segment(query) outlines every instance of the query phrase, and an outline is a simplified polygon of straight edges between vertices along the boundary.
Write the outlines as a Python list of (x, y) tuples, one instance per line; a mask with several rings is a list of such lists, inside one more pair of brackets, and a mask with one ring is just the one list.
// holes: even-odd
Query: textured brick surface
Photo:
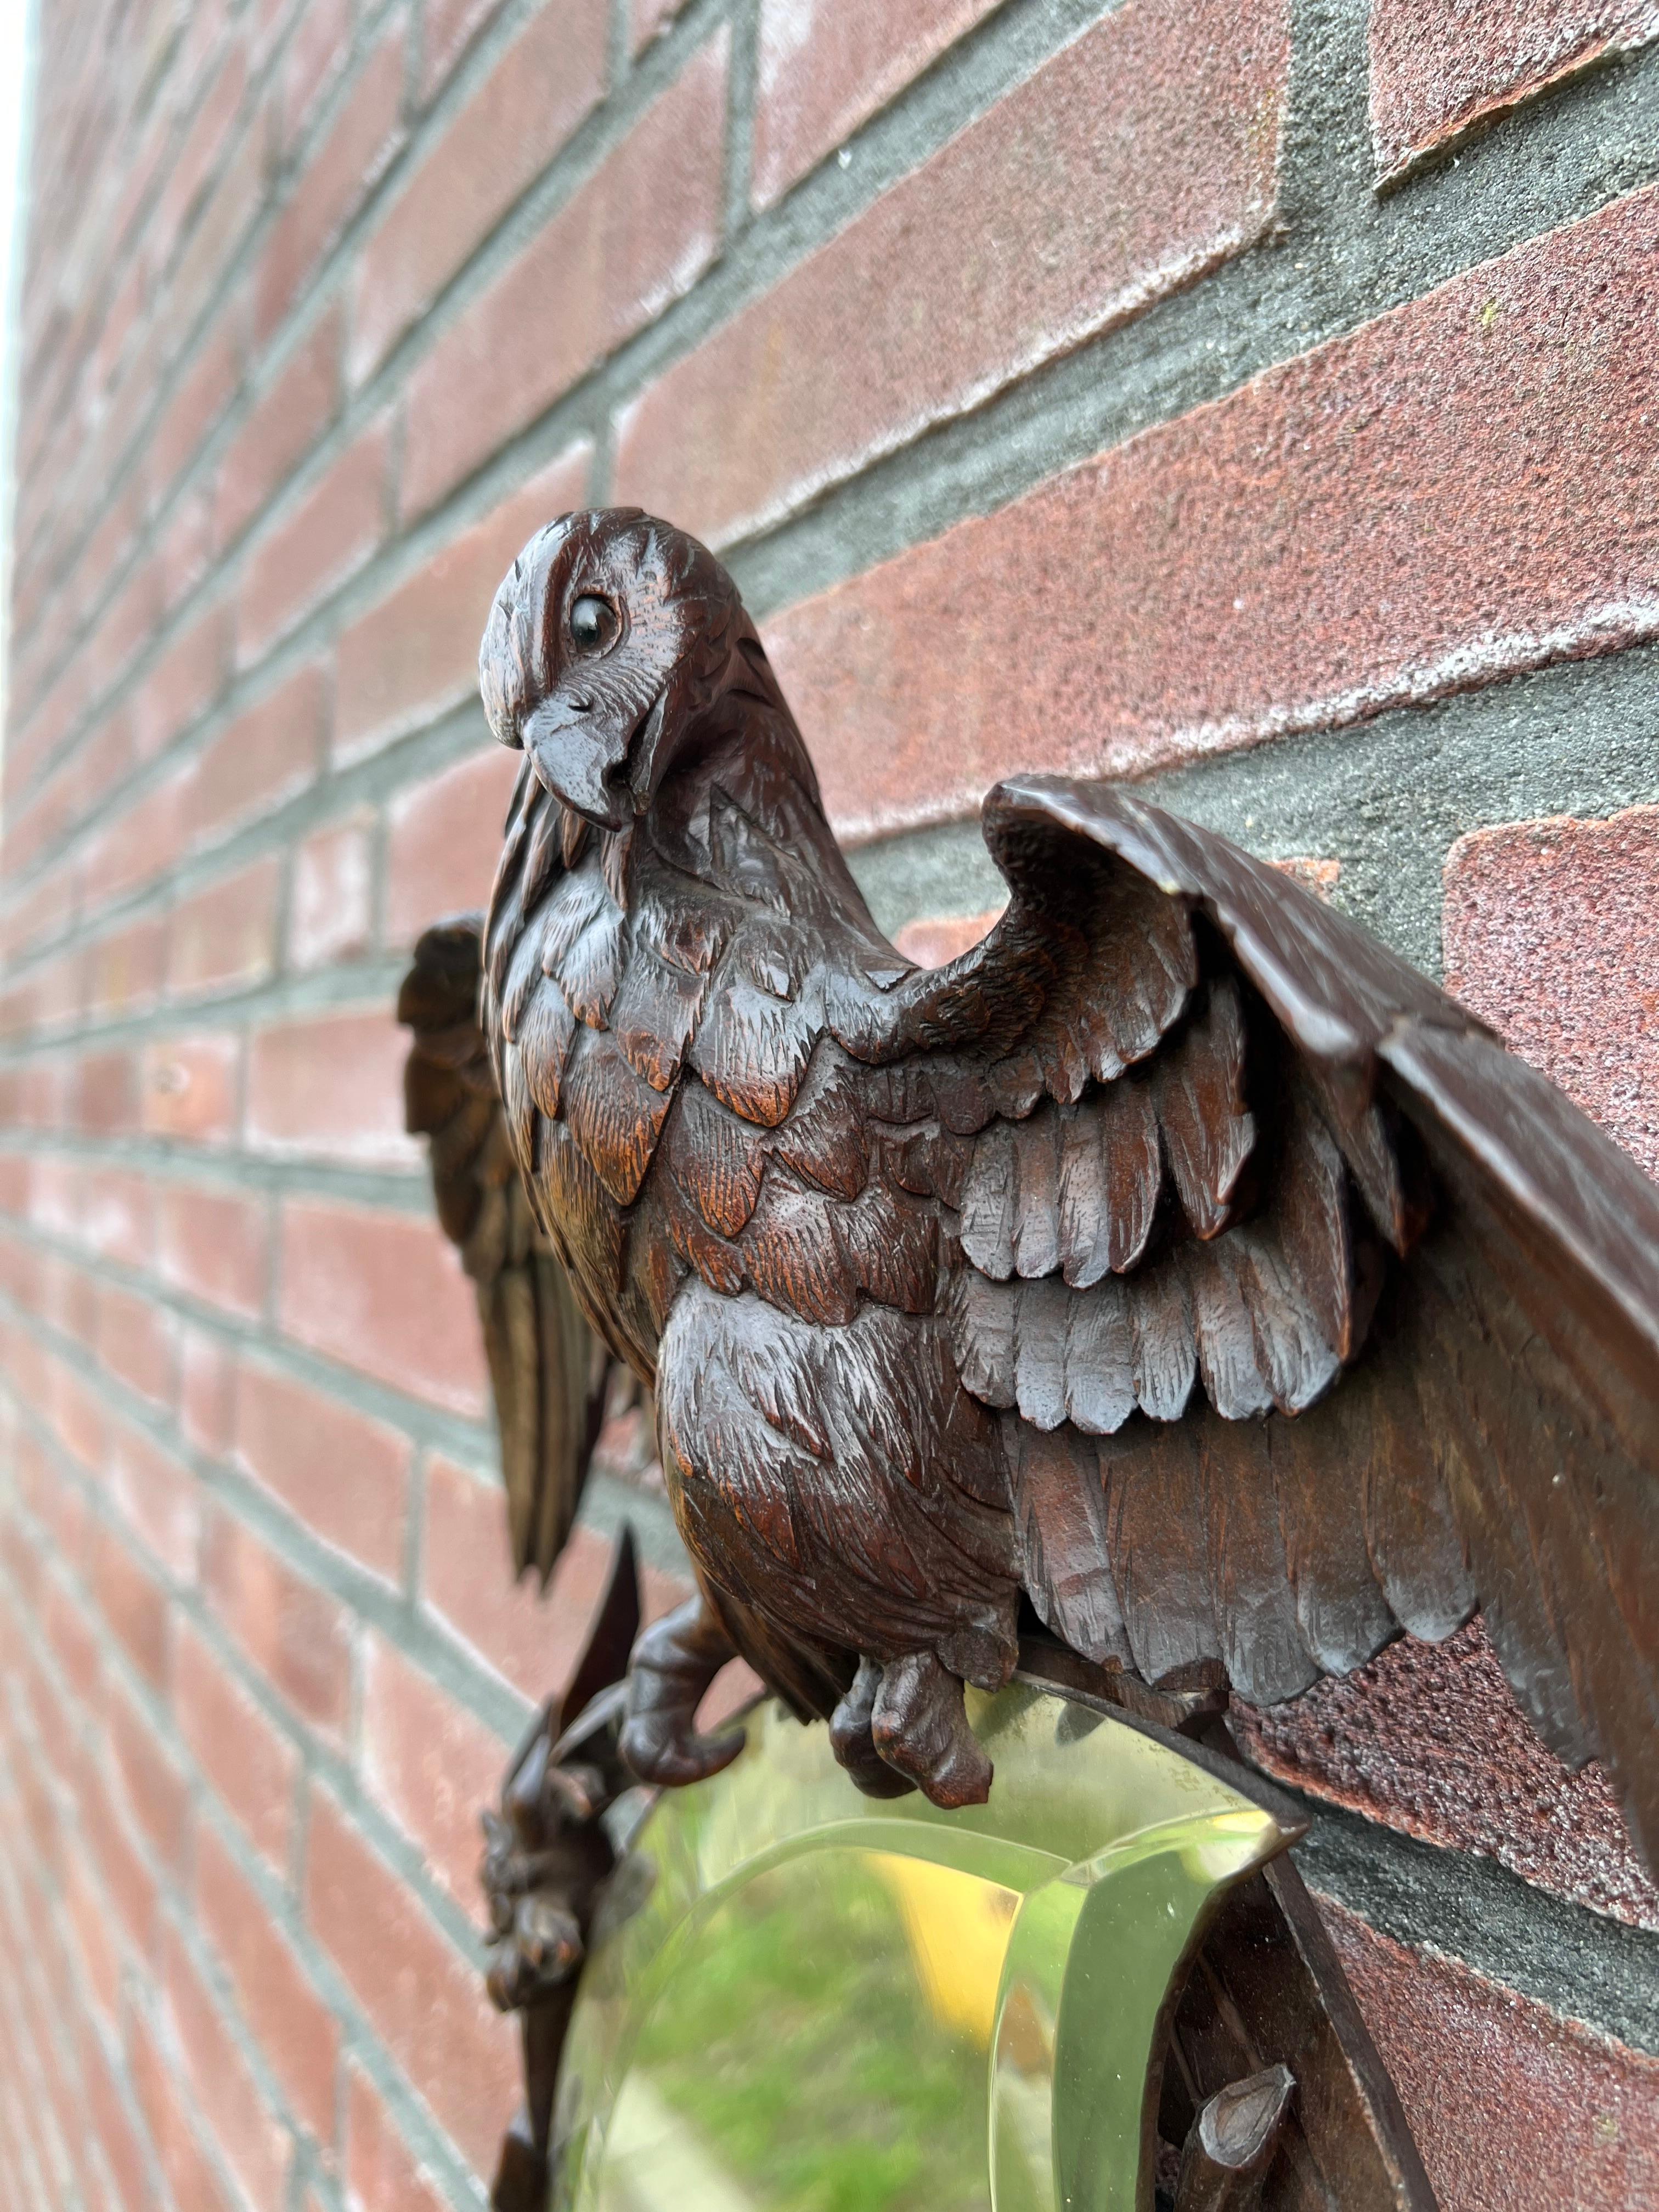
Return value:
[(713, 38), (532, 245), (435, 343), (410, 380), (404, 497), (405, 512), (416, 514), (689, 287), (718, 248), (728, 40), (723, 32)]
[(1446, 859), (1443, 933), (1448, 987), (1611, 1133), (1653, 1176), (1659, 1177), (1659, 807), (1644, 807), (1598, 822), (1563, 817), (1477, 831), (1457, 842)]
[(1112, 322), (1124, 319), (1257, 235), (1272, 217), (1288, 47), (1285, 14), (1272, 0), (1133, 0), (1068, 48), (773, 290), (659, 380), (623, 418), (617, 462), (619, 495), (668, 514), (715, 544), (733, 539)]
[[(832, 815), (855, 833), (966, 809), (1000, 774), (1026, 768), (1120, 775), (1464, 689), (1566, 656), (1610, 651), (1659, 630), (1652, 548), (1659, 520), (1659, 446), (1649, 400), (1647, 329), (1656, 289), (1656, 198), (1646, 191), (1478, 269), (1200, 410), (1057, 478), (992, 518), (972, 520), (769, 623), (777, 667), (815, 750)], [(1436, 526), (1425, 529), (1409, 484), (1431, 486)]]
[(1548, 1753), (1519, 1711), (1478, 1620), (1441, 1646), (1403, 1638), (1352, 1676), (1322, 1683), (1301, 1697), (1267, 1711), (1236, 1706), (1240, 1740), (1254, 1761), (1294, 1785), (1450, 1849), (1487, 1852), (1541, 1887), (1644, 1927), (1659, 1929), (1659, 1895), (1638, 1859), (1599, 1766), (1572, 1774)]
[[(761, 0), (752, 195), (757, 206), (775, 201), (963, 33), (1000, 4), (1000, 0), (915, 0), (898, 17), (878, 0)], [(635, 0), (636, 39), (641, 35), (641, 0)]]
[(1443, 2212), (1601, 2212), (1648, 2204), (1659, 2189), (1659, 2061), (1593, 2034), (1450, 1960), (1415, 1953), (1379, 1935), (1341, 1908), (1326, 1905), (1326, 1917), (1373, 2039), (1396, 2085)]
[[(58, 0), (40, 13), (20, 329), (0, 908), (0, 2206), (56, 2212), (475, 2212), (517, 2088), (517, 2035), (485, 2006), (477, 1977), (477, 1820), (521, 1717), (571, 1678), (626, 1508), (643, 1538), (650, 1616), (686, 1595), (636, 1412), (606, 1426), (586, 1509), (548, 1591), (514, 1585), (472, 1291), (435, 1231), (421, 1150), (404, 1135), (395, 983), (420, 928), (487, 896), (517, 758), (489, 743), (472, 692), (479, 624), (507, 562), (550, 513), (633, 489), (728, 539), (846, 825), (902, 832), (857, 860), (884, 927), (921, 960), (949, 958), (988, 927), (997, 881), (956, 823), (1002, 767), (1187, 763), (1194, 805), (1431, 959), (1438, 919), (1456, 988), (1652, 1166), (1656, 776), (1644, 765), (1655, 628), (1653, 9), (1608, 0), (1289, 7), (1285, 0)], [(1474, 1632), (1435, 1654), (1411, 1646), (1252, 1723), (1257, 1759), (1374, 1824), (1353, 1898), (1395, 1895), (1405, 1920), (1474, 1852), (1516, 1870), (1507, 1917), (1466, 1931), (1498, 1982), (1571, 1922), (1586, 1959), (1619, 1956), (1655, 1913), (1595, 1773), (1566, 1778), (1522, 1729)], [(1646, 2202), (1652, 2084), (1622, 2051), (1447, 1962), (1342, 1935), (1449, 2207)], [(1563, 2013), (1629, 2024), (1571, 1942), (1557, 1959)], [(1358, 719), (1530, 669), (1535, 679), (1350, 731)], [(734, 1666), (709, 1693), (706, 1719), (752, 1686)]]
[(1659, 9), (1649, 0), (1479, 0), (1452, 11), (1433, 0), (1377, 0), (1369, 11), (1371, 122), (1376, 167), (1383, 177), (1395, 176), (1417, 159), (1455, 142), (1467, 131), (1604, 58), (1629, 51), (1659, 35)]

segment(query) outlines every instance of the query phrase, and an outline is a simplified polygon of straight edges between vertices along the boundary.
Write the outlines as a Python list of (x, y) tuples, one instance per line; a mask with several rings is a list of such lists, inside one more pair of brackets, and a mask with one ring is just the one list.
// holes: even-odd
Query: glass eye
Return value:
[(619, 626), (617, 614), (607, 599), (586, 593), (575, 599), (569, 610), (569, 627), (572, 641), (580, 652), (589, 653), (603, 651), (615, 640)]

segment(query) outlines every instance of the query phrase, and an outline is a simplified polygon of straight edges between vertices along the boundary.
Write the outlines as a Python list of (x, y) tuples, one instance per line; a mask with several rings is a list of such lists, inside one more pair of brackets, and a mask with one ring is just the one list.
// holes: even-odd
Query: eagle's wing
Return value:
[(405, 1072), (406, 1126), (428, 1138), (438, 1218), (475, 1284), (497, 1413), (514, 1570), (535, 1569), (545, 1583), (568, 1538), (602, 1421), (613, 1362), (584, 1319), (566, 1274), (534, 1217), (512, 1153), (478, 1010), (483, 919), (467, 915), (440, 923), (422, 934), (400, 991), (397, 1015), (413, 1032)]
[(1278, 871), (1111, 787), (1034, 777), (1000, 786), (986, 802), (985, 834), (1012, 891), (1008, 915), (983, 944), (947, 969), (904, 978), (861, 1056), (927, 1066), (937, 1103), (940, 1192), (959, 1207), (961, 1257), (947, 1290), (964, 1382), (1003, 1415), (1026, 1586), (1042, 1617), (1073, 1645), (1160, 1681), (1218, 1660), (1244, 1696), (1270, 1703), (1364, 1662), (1401, 1630), (1439, 1639), (1480, 1607), (1511, 1685), (1546, 1740), (1571, 1762), (1602, 1759), (1640, 1841), (1659, 1851), (1659, 1189), (1557, 1091), (1451, 1000)]

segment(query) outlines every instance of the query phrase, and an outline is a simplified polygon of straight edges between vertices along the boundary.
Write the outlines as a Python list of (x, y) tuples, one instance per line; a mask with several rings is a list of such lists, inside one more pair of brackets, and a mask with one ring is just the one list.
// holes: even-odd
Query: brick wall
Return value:
[[(12, 690), (0, 854), (0, 2207), (315, 2212), (474, 2205), (514, 2092), (514, 2036), (485, 2012), (473, 1967), (475, 1815), (531, 1705), (569, 1667), (620, 1513), (634, 1517), (665, 1602), (678, 1559), (662, 1504), (612, 1465), (548, 1601), (507, 1591), (504, 1528), (469, 1293), (432, 1225), (418, 1153), (402, 1133), (393, 989), (413, 933), (485, 892), (512, 762), (489, 744), (471, 688), (481, 617), (513, 551), (548, 513), (616, 495), (657, 506), (723, 547), (775, 650), (878, 917), (939, 957), (981, 928), (1000, 889), (970, 821), (982, 785), (1012, 766), (1113, 769), (1304, 873), (1480, 1010), (1659, 1174), (1659, 9), (1639, 0), (55, 0), (42, 11), (17, 447)], [(1650, 2204), (1659, 2197), (1659, 1912), (1596, 1772), (1566, 1777), (1521, 1723), (1475, 1626), (1441, 1653), (1398, 1646), (1361, 1677), (1248, 1723), (1255, 1754), (1322, 1808), (1305, 1856), (1449, 2211)]]

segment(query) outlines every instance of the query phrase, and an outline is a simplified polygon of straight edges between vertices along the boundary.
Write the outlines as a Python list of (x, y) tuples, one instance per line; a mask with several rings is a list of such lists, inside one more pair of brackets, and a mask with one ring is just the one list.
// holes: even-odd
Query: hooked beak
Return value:
[(544, 702), (522, 725), (521, 738), (539, 781), (554, 796), (598, 828), (612, 831), (623, 826), (630, 813), (625, 776), (631, 732), (618, 736), (600, 717), (557, 697)]

